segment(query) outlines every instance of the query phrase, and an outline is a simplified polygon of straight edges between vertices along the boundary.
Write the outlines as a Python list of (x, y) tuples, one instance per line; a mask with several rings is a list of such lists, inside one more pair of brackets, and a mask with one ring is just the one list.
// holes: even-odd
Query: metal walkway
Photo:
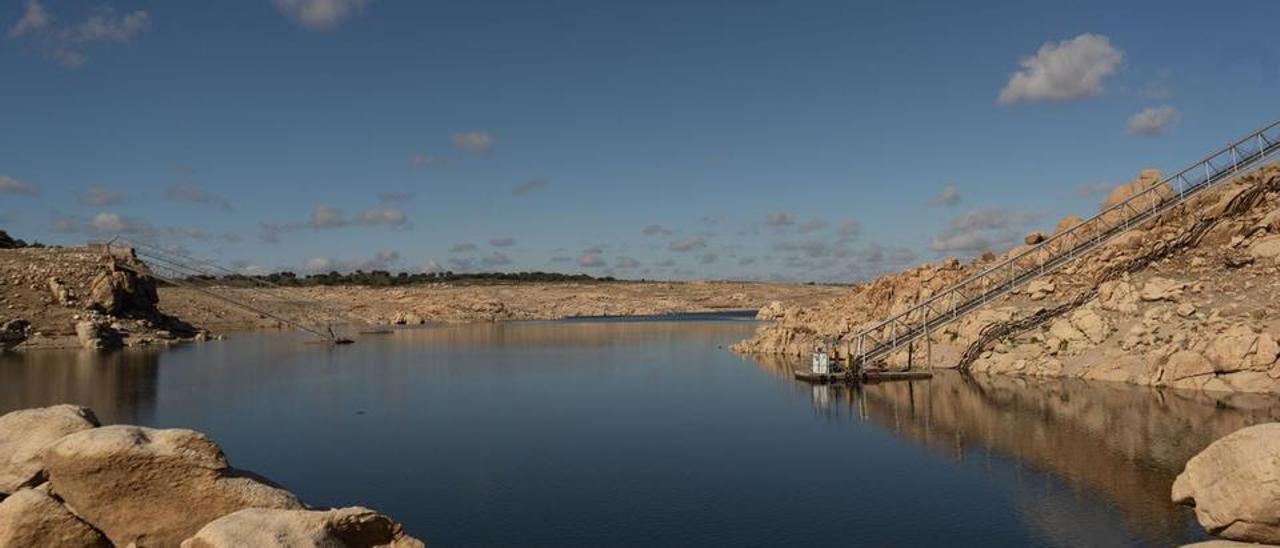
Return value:
[(1112, 238), (1185, 202), (1199, 192), (1261, 165), (1264, 160), (1280, 148), (1280, 120), (1248, 135), (1124, 201), (1108, 208), (1091, 218), (1003, 261), (965, 279), (914, 306), (854, 335), (849, 341), (857, 345), (852, 353), (855, 366), (864, 368), (885, 358), (914, 341), (1007, 293), (1035, 279), (1053, 272), (1073, 260), (1100, 246)]
[[(318, 302), (298, 300), (287, 296), (285, 287), (263, 279), (246, 276), (211, 262), (198, 259), (151, 244), (118, 236), (110, 245), (119, 245), (132, 248), (148, 268), (144, 271), (126, 264), (117, 264), (122, 267), (171, 285), (193, 290), (229, 305), (276, 321), (283, 325), (312, 335), (326, 342), (338, 344), (350, 343), (351, 339), (340, 335), (338, 330), (347, 326), (371, 324), (367, 319), (330, 307)], [(227, 279), (234, 280), (234, 285), (227, 284)]]

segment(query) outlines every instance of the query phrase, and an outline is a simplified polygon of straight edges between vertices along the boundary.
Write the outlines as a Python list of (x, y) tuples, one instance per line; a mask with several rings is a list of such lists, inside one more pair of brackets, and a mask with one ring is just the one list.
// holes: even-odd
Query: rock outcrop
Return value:
[(207, 337), (206, 333), (159, 310), (157, 289), (153, 280), (138, 273), (148, 271), (146, 265), (128, 248), (93, 246), (81, 248), (45, 248), (0, 249), (0, 309), (10, 318), (22, 318), (26, 327), (20, 330), (0, 329), (0, 350), (20, 350), (42, 348), (93, 348), (98, 349), (151, 344), (164, 344)]
[(207, 524), (193, 536), (182, 543), (182, 548), (236, 548), (250, 546), (265, 548), (286, 548), (308, 546), (384, 547), (393, 548), (424, 548), (424, 543), (405, 534), (400, 525), (386, 516), (366, 508), (352, 507), (325, 511), (253, 508), (237, 511)]
[(22, 488), (36, 485), (44, 481), (46, 469), (41, 456), (47, 447), (67, 435), (98, 427), (98, 420), (88, 408), (71, 405), (58, 405), (50, 407), (20, 410), (0, 416), (0, 494), (13, 493)]
[(241, 509), (255, 507), (301, 509), (302, 503), (289, 492), (230, 467), (220, 449), (208, 438), (194, 431), (177, 429), (161, 430), (132, 426), (105, 426), (65, 436), (46, 449), (43, 458), (53, 490), (83, 517), (100, 529), (118, 546), (131, 544), (173, 546), (195, 533), (203, 525), (219, 517)]
[[(1059, 376), (1223, 392), (1280, 392), (1280, 319), (1270, 307), (1280, 296), (1280, 263), (1269, 257), (1274, 241), (1280, 241), (1280, 166), (1269, 165), (1198, 194), (1190, 200), (1115, 237), (1087, 255), (935, 331), (930, 340), (934, 367), (958, 367), (980, 372), (1026, 376)], [(755, 336), (734, 346), (740, 353), (802, 356), (818, 344), (834, 345), (841, 354), (856, 345), (856, 334), (884, 319), (924, 301), (962, 280), (1027, 248), (1021, 245), (1000, 256), (989, 254), (967, 263), (952, 260), (921, 266), (855, 286), (843, 296), (816, 307), (789, 309), (776, 323), (760, 327)], [(1113, 192), (1105, 208), (1138, 194), (1149, 206), (1172, 195), (1156, 173), (1149, 171)], [(907, 345), (886, 360), (890, 367), (906, 367), (910, 351)], [(1081, 224), (1080, 218), (1063, 218), (1054, 234)], [(913, 357), (920, 360), (923, 341), (918, 341)]]
[(91, 409), (72, 405), (14, 411), (0, 417), (0, 546), (55, 546), (82, 547), (115, 546), (187, 546), (200, 547), (265, 546), (333, 546), (418, 548), (424, 544), (406, 534), (401, 525), (373, 510), (357, 507), (331, 510), (308, 508), (293, 494), (257, 475), (232, 468), (220, 448), (202, 433), (179, 429), (161, 430), (128, 425), (100, 426)]
[(43, 490), (23, 489), (0, 501), (0, 547), (111, 548), (111, 544), (105, 536), (73, 514), (56, 499)]
[(1241, 429), (1216, 441), (1199, 454), (1189, 460), (1184, 471), (1176, 480), (1171, 490), (1174, 503), (1193, 505), (1200, 524), (1209, 532), (1226, 539), (1257, 543), (1280, 544), (1280, 423), (1270, 423)]

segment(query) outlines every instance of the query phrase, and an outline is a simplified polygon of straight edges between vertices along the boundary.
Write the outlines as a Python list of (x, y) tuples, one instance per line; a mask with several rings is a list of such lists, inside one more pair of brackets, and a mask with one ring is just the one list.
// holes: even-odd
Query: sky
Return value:
[(1093, 213), (1108, 190), (1152, 166), (1170, 173), (1276, 119), (1280, 52), (1270, 39), (1280, 2), (1249, 0), (1210, 5), (1178, 1), (1047, 2), (664, 0), (607, 3), (596, 0), (240, 0), (228, 2), (5, 0), (0, 5), (0, 228), (19, 238), (69, 246), (122, 234), (247, 271), (556, 271), (631, 278), (856, 281), (917, 264), (1005, 249), (1031, 230), (1052, 228), (1063, 215)]

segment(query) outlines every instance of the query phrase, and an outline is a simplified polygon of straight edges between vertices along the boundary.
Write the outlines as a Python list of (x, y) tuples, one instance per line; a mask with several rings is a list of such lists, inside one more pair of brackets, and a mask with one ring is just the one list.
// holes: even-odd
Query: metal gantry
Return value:
[[(355, 325), (370, 323), (367, 319), (311, 301), (304, 301), (287, 297), (283, 287), (263, 279), (241, 275), (233, 270), (143, 241), (118, 236), (111, 244), (132, 248), (134, 252), (147, 266), (146, 272), (135, 270), (138, 274), (151, 277), (171, 285), (196, 291), (228, 304), (271, 319), (329, 342), (349, 342), (335, 332), (334, 324)], [(235, 289), (242, 290), (243, 295), (234, 295), (224, 287), (214, 286), (205, 281), (233, 277), (242, 284)]]
[(894, 315), (854, 335), (853, 365), (862, 368), (885, 358), (907, 344), (950, 322), (1035, 279), (1053, 272), (1118, 235), (1182, 203), (1202, 191), (1258, 166), (1280, 148), (1280, 121), (1276, 121), (1213, 153), (1186, 168), (1090, 218), (1000, 262), (970, 276), (909, 309)]

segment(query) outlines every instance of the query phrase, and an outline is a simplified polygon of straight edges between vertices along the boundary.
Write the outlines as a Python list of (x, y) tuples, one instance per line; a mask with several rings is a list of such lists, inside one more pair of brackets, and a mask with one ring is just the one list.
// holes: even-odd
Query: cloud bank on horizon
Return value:
[[(680, 23), (663, 18), (677, 5), (618, 6), (566, 20), (575, 3), (537, 10), (518, 2), (500, 3), (506, 11), (432, 2), (398, 4), (368, 0), (262, 0), (217, 8), (119, 0), (105, 3), (26, 0), (0, 9), (0, 64), (14, 81), (0, 115), (12, 129), (0, 138), (0, 226), (20, 237), (67, 243), (122, 234), (212, 258), (249, 272), (375, 269), (436, 271), (555, 270), (627, 277), (859, 280), (924, 261), (1003, 250), (1067, 213), (1088, 214), (1098, 198), (1145, 166), (1173, 167), (1264, 121), (1267, 88), (1248, 81), (1229, 91), (1189, 76), (1206, 69), (1189, 45), (1160, 39), (1159, 26), (1081, 31), (1063, 8), (1006, 3), (1006, 10), (1041, 13), (1041, 23), (959, 44), (897, 7), (876, 15), (884, 27), (853, 36), (839, 30), (867, 13), (835, 1), (800, 9), (776, 3), (755, 14), (698, 6)], [(1272, 48), (1261, 46), (1258, 69), (1215, 66), (1224, 75), (1276, 78), (1280, 67), (1266, 67)], [(939, 1), (929, 6), (965, 26), (994, 23)], [(795, 26), (764, 49), (745, 39), (781, 22)], [(1208, 16), (1196, 20), (1205, 39), (1233, 22)], [(1086, 14), (1142, 10), (1098, 1), (1080, 9)], [(210, 37), (238, 31), (236, 47), (210, 48)], [(1235, 52), (1240, 44), (1224, 38), (1213, 46)], [(531, 25), (513, 29), (505, 16)], [(921, 86), (922, 73), (938, 79)]]

